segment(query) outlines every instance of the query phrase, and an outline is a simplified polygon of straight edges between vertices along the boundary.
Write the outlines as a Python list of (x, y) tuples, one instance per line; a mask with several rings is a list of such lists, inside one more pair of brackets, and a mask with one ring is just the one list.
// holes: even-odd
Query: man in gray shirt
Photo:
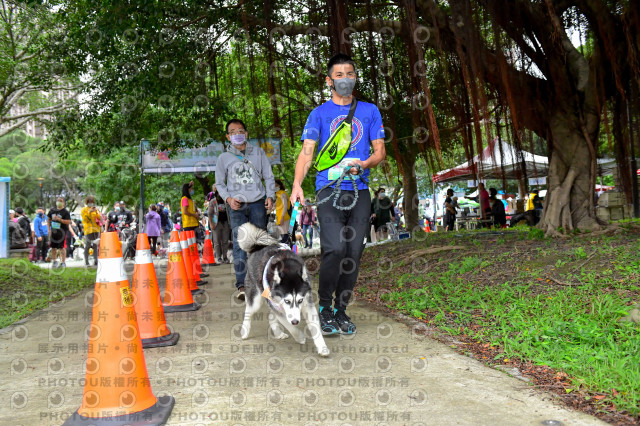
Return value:
[(215, 174), (215, 185), (221, 198), (226, 201), (228, 217), (232, 229), (234, 266), (236, 277), (237, 297), (241, 300), (245, 299), (244, 286), (247, 253), (239, 248), (237, 239), (239, 226), (248, 222), (266, 230), (266, 211), (273, 208), (275, 197), (275, 183), (270, 163), (263, 149), (247, 143), (248, 135), (245, 124), (240, 119), (232, 119), (226, 125), (227, 139), (231, 142), (226, 151), (218, 157)]

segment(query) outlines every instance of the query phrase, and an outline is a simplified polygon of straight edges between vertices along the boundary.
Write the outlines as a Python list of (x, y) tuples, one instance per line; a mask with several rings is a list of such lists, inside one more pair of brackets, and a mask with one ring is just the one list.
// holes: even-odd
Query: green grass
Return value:
[(53, 270), (40, 268), (24, 259), (0, 259), (0, 328), (5, 327), (63, 298), (95, 284), (95, 269), (71, 268)]
[[(516, 236), (515, 255), (477, 252), (473, 245), (469, 245), (471, 253), (460, 256), (426, 273), (406, 272), (395, 279), (385, 276), (380, 280), (390, 282), (379, 298), (389, 307), (422, 319), (448, 334), (459, 335), (500, 348), (499, 360), (512, 358), (547, 366), (567, 373), (571, 379), (566, 392), (579, 392), (588, 399), (596, 395), (606, 394), (606, 404), (614, 403), (617, 409), (635, 416), (640, 415), (640, 324), (619, 321), (640, 299), (640, 244), (635, 236), (598, 239), (594, 241), (587, 235), (578, 236), (575, 240), (558, 242), (554, 239), (550, 245), (535, 232)], [(515, 272), (508, 280), (490, 280), (491, 275), (507, 269)], [(549, 280), (551, 276), (570, 284), (560, 285)], [(524, 244), (532, 245), (529, 251), (522, 250)], [(438, 245), (446, 242), (447, 238), (431, 244)], [(509, 239), (499, 242), (501, 248)]]

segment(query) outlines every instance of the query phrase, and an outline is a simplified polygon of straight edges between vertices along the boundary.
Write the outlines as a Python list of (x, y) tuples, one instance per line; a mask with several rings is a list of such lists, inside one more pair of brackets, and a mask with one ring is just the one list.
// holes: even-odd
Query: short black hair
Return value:
[(285, 187), (281, 179), (275, 179), (275, 181), (274, 181), (277, 186), (278, 184), (280, 188), (284, 190), (285, 188)]
[(497, 189), (495, 188), (490, 188), (489, 191), (491, 196), (496, 196), (497, 194)]
[(226, 123), (225, 130), (228, 135), (229, 131), (229, 129), (228, 131), (230, 125), (235, 123), (240, 124), (241, 124), (246, 132), (247, 128), (245, 124), (242, 120), (235, 118), (233, 118)]
[(327, 74), (330, 78), (334, 65), (341, 64), (351, 64), (355, 72), (356, 68), (355, 63), (350, 56), (342, 53), (337, 53), (329, 59), (327, 66)]

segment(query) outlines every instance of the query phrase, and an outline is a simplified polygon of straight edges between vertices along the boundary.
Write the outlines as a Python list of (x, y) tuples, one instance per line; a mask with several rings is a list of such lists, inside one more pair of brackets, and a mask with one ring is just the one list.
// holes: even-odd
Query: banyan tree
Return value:
[[(578, 228), (594, 230), (604, 225), (596, 219), (594, 204), (596, 160), (606, 146), (616, 154), (622, 186), (631, 200), (634, 115), (638, 112), (640, 15), (640, 1), (625, 0), (260, 0), (183, 2), (167, 0), (159, 13), (156, 3), (115, 1), (111, 11), (95, 7), (89, 2), (67, 0), (61, 9), (71, 11), (68, 18), (79, 29), (78, 59), (99, 58), (105, 65), (116, 62), (104, 52), (116, 52), (125, 62), (139, 46), (142, 63), (137, 79), (148, 69), (151, 76), (155, 71), (153, 62), (172, 61), (174, 68), (192, 69), (195, 62), (204, 61), (212, 72), (200, 82), (175, 80), (161, 90), (179, 90), (178, 103), (191, 89), (225, 98), (225, 85), (219, 83), (221, 73), (232, 75), (251, 99), (238, 100), (253, 110), (257, 127), (266, 132), (270, 130), (295, 144), (309, 105), (301, 106), (300, 93), (305, 92), (316, 104), (327, 99), (323, 64), (334, 51), (352, 54), (359, 66), (359, 97), (379, 105), (388, 130), (388, 154), (394, 158), (404, 186), (406, 222), (410, 229), (417, 225), (416, 168), (428, 166), (431, 172), (442, 166), (442, 154), (453, 145), (462, 146), (468, 160), (483, 149), (483, 143), (497, 136), (506, 138), (518, 150), (530, 149), (532, 134), (545, 141), (550, 159), (544, 214), (539, 226), (552, 235)], [(115, 34), (128, 32), (133, 25), (137, 44), (125, 44), (122, 50), (109, 37), (86, 43), (86, 34), (93, 27), (103, 30), (113, 28)], [(261, 86), (268, 95), (268, 103), (255, 101)], [(124, 84), (116, 71), (113, 85), (104, 84), (107, 89)], [(171, 43), (162, 43), (165, 29), (174, 35)], [(236, 38), (235, 51), (225, 50), (225, 43)], [(148, 91), (159, 90), (157, 85), (148, 84)], [(216, 88), (207, 93), (207, 84)]]

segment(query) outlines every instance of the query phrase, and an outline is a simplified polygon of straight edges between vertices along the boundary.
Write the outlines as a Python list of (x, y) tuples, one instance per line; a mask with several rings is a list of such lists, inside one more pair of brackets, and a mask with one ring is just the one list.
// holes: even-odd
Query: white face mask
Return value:
[(246, 140), (246, 135), (243, 133), (239, 134), (236, 134), (230, 135), (230, 139), (233, 145), (237, 145), (236, 146), (244, 144)]

